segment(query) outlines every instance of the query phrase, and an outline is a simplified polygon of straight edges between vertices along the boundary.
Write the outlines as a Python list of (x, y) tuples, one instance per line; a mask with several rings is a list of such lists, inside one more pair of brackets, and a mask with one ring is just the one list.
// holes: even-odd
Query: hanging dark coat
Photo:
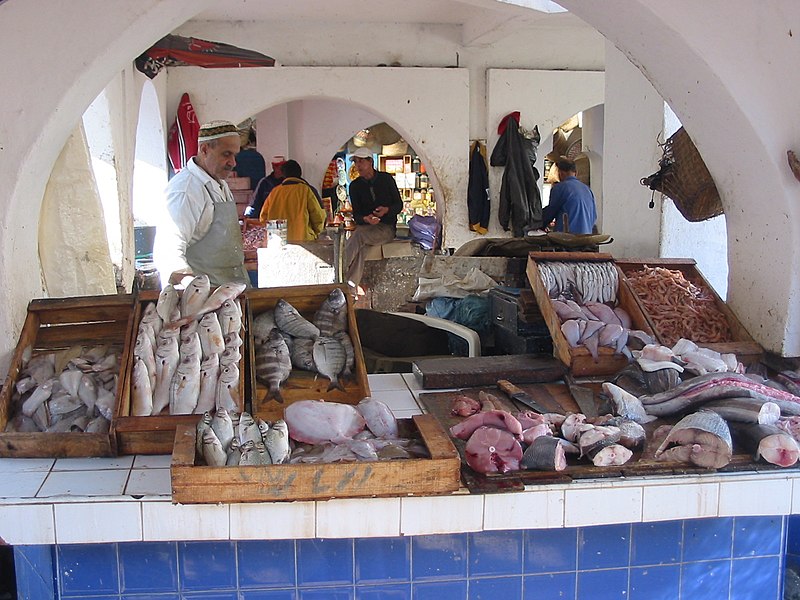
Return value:
[[(535, 167), (537, 140), (527, 138), (519, 132), (518, 122), (510, 118), (490, 157), (490, 165), (495, 166), (504, 166), (498, 212), (499, 221), (504, 230), (508, 232), (510, 223), (514, 237), (523, 237), (527, 231), (541, 228), (543, 224), (541, 195), (537, 183), (540, 175)], [(538, 138), (538, 131), (535, 127), (534, 133)]]
[(467, 200), (468, 207), (469, 225), (473, 228), (477, 224), (484, 229), (488, 228), (490, 212), (490, 202), (488, 173), (485, 160), (480, 150), (480, 144), (476, 142), (471, 153), (469, 168), (469, 174)]

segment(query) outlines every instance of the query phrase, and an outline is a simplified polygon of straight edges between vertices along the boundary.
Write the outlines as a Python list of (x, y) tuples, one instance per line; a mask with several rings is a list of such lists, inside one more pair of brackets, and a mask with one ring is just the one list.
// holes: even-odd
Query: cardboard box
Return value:
[[(344, 285), (318, 285), (252, 289), (245, 292), (247, 300), (247, 339), (245, 345), (247, 352), (249, 390), (253, 415), (268, 421), (273, 421), (282, 418), (285, 407), (298, 400), (322, 400), (356, 404), (370, 394), (365, 364), (355, 316), (353, 299)], [(342, 381), (344, 391), (334, 389), (329, 391), (330, 380), (314, 372), (293, 369), (287, 381), (281, 386), (282, 404), (273, 399), (265, 400), (268, 388), (256, 379), (255, 368), (255, 348), (250, 325), (255, 317), (267, 310), (273, 310), (280, 298), (286, 300), (307, 320), (312, 321), (316, 312), (335, 287), (343, 289), (347, 301), (348, 329), (355, 353), (353, 376), (349, 381)]]
[(116, 405), (120, 404), (120, 398), (127, 386), (127, 365), (131, 348), (130, 338), (133, 320), (133, 295), (109, 295), (52, 299), (38, 299), (30, 302), (26, 319), (0, 395), (0, 457), (86, 457), (115, 456), (117, 451), (112, 419), (110, 430), (105, 433), (83, 433), (79, 432), (59, 433), (36, 432), (32, 433), (8, 433), (4, 431), (8, 422), (14, 415), (10, 414), (12, 397), (25, 357), (29, 354), (33, 356), (66, 350), (78, 346), (113, 345), (120, 354), (120, 369), (116, 392)]
[[(624, 355), (616, 355), (613, 349), (605, 347), (598, 348), (599, 357), (596, 362), (585, 347), (581, 346), (574, 348), (570, 347), (561, 330), (561, 322), (553, 307), (547, 291), (538, 270), (538, 263), (545, 261), (577, 262), (586, 261), (600, 261), (612, 263), (611, 254), (588, 252), (531, 252), (528, 259), (527, 274), (540, 310), (550, 332), (553, 343), (553, 355), (567, 366), (572, 374), (576, 376), (608, 375), (616, 373), (628, 364), (628, 360)], [(642, 330), (651, 335), (653, 331), (629, 287), (620, 284), (617, 291), (617, 305), (624, 309), (630, 316), (634, 329)]]
[[(180, 424), (196, 425), (201, 415), (197, 414), (183, 415), (171, 415), (163, 413), (159, 415), (145, 416), (132, 416), (131, 411), (131, 382), (134, 363), (133, 349), (142, 315), (147, 304), (158, 300), (160, 291), (142, 291), (136, 299), (133, 315), (133, 326), (131, 334), (131, 349), (126, 366), (126, 384), (122, 391), (114, 424), (119, 454), (123, 455), (136, 454), (154, 455), (172, 453), (176, 428)], [(246, 335), (244, 329), (245, 313), (243, 296), (237, 298), (243, 307), (243, 329), (240, 333), (243, 343), (240, 351), (242, 358), (239, 364), (240, 375), (239, 394), (241, 400), (240, 411), (244, 409), (245, 397), (245, 377)]]
[(460, 460), (455, 447), (435, 417), (431, 415), (417, 415), (410, 419), (398, 420), (401, 436), (420, 438), (430, 454), (430, 458), (421, 458), (318, 464), (286, 464), (262, 466), (234, 466), (212, 467), (195, 464), (196, 427), (180, 425), (176, 436), (171, 468), (172, 499), (174, 503), (229, 503), (275, 501), (322, 500), (334, 498), (379, 497), (444, 494), (458, 490), (460, 485)]

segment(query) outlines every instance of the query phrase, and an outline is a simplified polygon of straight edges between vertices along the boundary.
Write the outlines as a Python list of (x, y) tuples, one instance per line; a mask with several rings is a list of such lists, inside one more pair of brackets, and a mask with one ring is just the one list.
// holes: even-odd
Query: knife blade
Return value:
[(497, 387), (513, 400), (515, 400), (537, 412), (543, 414), (550, 412), (538, 403), (526, 392), (509, 381), (507, 380), (497, 380)]
[(582, 413), (587, 417), (594, 417), (598, 416), (598, 409), (594, 397), (594, 392), (589, 388), (573, 384), (569, 384), (568, 387), (573, 398), (580, 408)]

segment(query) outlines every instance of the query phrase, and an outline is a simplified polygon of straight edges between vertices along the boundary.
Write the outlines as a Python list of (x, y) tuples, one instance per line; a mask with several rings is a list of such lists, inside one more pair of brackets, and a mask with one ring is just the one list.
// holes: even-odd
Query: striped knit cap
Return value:
[(237, 127), (231, 122), (222, 120), (216, 120), (202, 125), (198, 134), (198, 143), (206, 142), (225, 137), (232, 136), (239, 137), (239, 132)]

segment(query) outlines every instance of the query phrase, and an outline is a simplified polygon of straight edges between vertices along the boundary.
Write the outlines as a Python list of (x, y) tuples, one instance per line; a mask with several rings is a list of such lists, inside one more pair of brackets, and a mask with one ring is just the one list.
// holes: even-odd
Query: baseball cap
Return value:
[(357, 149), (351, 156), (351, 161), (353, 161), (357, 158), (367, 158), (372, 159), (373, 155), (372, 151), (366, 147), (361, 147)]

